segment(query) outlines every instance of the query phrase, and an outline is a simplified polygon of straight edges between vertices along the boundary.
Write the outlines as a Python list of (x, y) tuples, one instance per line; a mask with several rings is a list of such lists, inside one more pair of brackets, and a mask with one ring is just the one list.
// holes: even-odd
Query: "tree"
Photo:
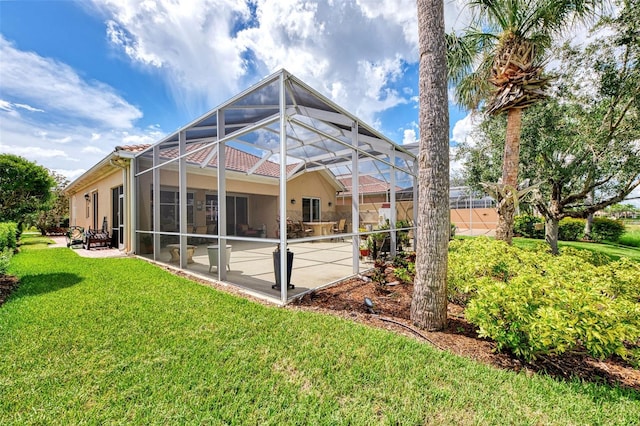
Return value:
[[(545, 218), (545, 237), (553, 253), (557, 253), (558, 227), (560, 220), (565, 217), (584, 218), (595, 212), (619, 202), (640, 185), (640, 48), (640, 34), (637, 30), (637, 20), (628, 18), (640, 16), (639, 1), (625, 1), (618, 17), (604, 18), (596, 28), (608, 27), (600, 37), (583, 49), (565, 47), (559, 51), (559, 75), (554, 88), (554, 98), (530, 108), (523, 122), (522, 143), (522, 165), (524, 177), (540, 183), (538, 195), (533, 202)], [(477, 182), (480, 177), (480, 164), (491, 164), (500, 155), (503, 123), (503, 117), (493, 117), (481, 123), (480, 144), (473, 148), (462, 148), (463, 152), (474, 153), (467, 157), (469, 177)]]
[(40, 210), (28, 216), (27, 222), (32, 225), (36, 226), (42, 235), (46, 235), (48, 230), (55, 227), (60, 227), (65, 220), (69, 218), (69, 199), (64, 193), (64, 189), (69, 183), (68, 179), (64, 176), (54, 171), (49, 171), (50, 175), (55, 182), (55, 186), (52, 190), (51, 200)]
[(51, 189), (55, 184), (47, 169), (21, 157), (9, 154), (1, 154), (0, 159), (0, 221), (15, 221), (21, 226), (27, 215), (45, 208), (51, 197)]
[(446, 45), (444, 33), (444, 8), (442, 0), (418, 0), (419, 52), (420, 63), (419, 67), (420, 107), (419, 115), (420, 129), (418, 215), (416, 262), (416, 271), (411, 309), (411, 318), (416, 326), (430, 330), (444, 329), (446, 325), (447, 303), (447, 278), (448, 244), (450, 232), (449, 217), (449, 127), (446, 58)]
[(553, 36), (565, 28), (572, 20), (576, 21), (592, 17), (602, 0), (471, 0), (469, 6), (474, 14), (471, 25), (459, 36), (455, 34), (447, 34), (447, 58), (450, 80), (454, 84), (457, 102), (468, 109), (477, 110), (482, 105), (488, 114), (496, 115), (507, 114), (506, 129), (502, 162), (501, 193), (507, 194), (504, 200), (497, 200), (499, 205), (496, 238), (511, 243), (513, 232), (513, 219), (515, 207), (511, 201), (518, 185), (520, 139), (522, 128), (522, 110), (544, 98), (550, 77), (543, 75), (544, 66)]

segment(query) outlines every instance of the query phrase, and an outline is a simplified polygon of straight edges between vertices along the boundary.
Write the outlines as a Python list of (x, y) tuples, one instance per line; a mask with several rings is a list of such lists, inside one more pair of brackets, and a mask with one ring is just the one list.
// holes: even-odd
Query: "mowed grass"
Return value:
[(619, 242), (622, 245), (633, 247), (640, 249), (640, 225), (636, 225), (634, 226), (627, 226), (626, 232), (620, 237)]
[(324, 424), (328, 425), (415, 424), (513, 424), (637, 424), (640, 414), (640, 393), (602, 385), (559, 381), (543, 376), (502, 371), (437, 350), (425, 343), (327, 315), (265, 306), (188, 281), (138, 259), (86, 259), (67, 249), (41, 249), (41, 244), (23, 245), (23, 252), (13, 258), (10, 272), (22, 278), (19, 289), (0, 310), (0, 424)]
[[(577, 249), (581, 249), (604, 254), (614, 260), (618, 260), (622, 257), (626, 257), (632, 260), (640, 262), (640, 249), (632, 247), (627, 247), (619, 244), (586, 242), (578, 241), (559, 241), (558, 244), (560, 248), (565, 247), (572, 247)], [(528, 249), (532, 248), (540, 244), (545, 244), (544, 240), (515, 237), (513, 240), (513, 244), (518, 247)]]

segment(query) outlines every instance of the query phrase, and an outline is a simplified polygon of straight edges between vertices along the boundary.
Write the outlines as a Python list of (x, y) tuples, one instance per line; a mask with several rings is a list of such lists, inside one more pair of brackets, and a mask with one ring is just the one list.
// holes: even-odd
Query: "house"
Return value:
[[(390, 184), (392, 212), (395, 208), (395, 189), (413, 185), (415, 156), (318, 93), (285, 70), (280, 70), (154, 144), (119, 147), (66, 188), (70, 201), (70, 225), (99, 228), (106, 224), (119, 248), (190, 272), (211, 276), (214, 265), (216, 279), (253, 291), (261, 297), (274, 298), (282, 303), (315, 287), (360, 272), (364, 267), (358, 258), (360, 211), (356, 201), (347, 210), (337, 204), (339, 194), (346, 192), (345, 184), (336, 177), (347, 174), (370, 176)], [(286, 285), (272, 287), (275, 270), (283, 277), (288, 276), (288, 251), (297, 254), (292, 271), (305, 282), (293, 289)], [(356, 231), (337, 240), (331, 233), (331, 226), (348, 216)], [(290, 233), (290, 226), (301, 227), (306, 232)], [(357, 201), (358, 188), (351, 190)]]

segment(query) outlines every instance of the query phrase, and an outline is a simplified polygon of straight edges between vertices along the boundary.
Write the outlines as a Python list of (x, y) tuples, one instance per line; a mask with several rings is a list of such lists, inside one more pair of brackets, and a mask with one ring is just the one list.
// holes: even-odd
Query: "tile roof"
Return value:
[[(365, 175), (363, 176), (359, 176), (359, 194), (384, 193), (390, 188), (390, 185), (384, 181), (371, 176)], [(344, 175), (336, 177), (340, 183), (342, 183), (346, 190), (340, 195), (351, 195), (352, 191), (352, 175)], [(396, 186), (396, 190), (398, 191), (402, 188)]]
[[(261, 161), (261, 157), (229, 146), (225, 146), (226, 160), (226, 170), (241, 172), (247, 173), (256, 164)], [(193, 154), (188, 154), (186, 158), (188, 163), (200, 165), (209, 155), (213, 149), (215, 149), (213, 145), (206, 149), (197, 150), (210, 143), (208, 142), (192, 143), (187, 146), (187, 152), (193, 152)], [(271, 177), (279, 178), (280, 168), (280, 164), (266, 160), (252, 174)], [(176, 147), (169, 149), (161, 150), (160, 157), (164, 159), (168, 159), (177, 158), (179, 154), (179, 149)], [(216, 168), (219, 160), (217, 153), (208, 161), (208, 166)], [(289, 164), (286, 168), (288, 173), (295, 168), (297, 164)], [(138, 152), (146, 148), (135, 150)]]
[(137, 145), (131, 145), (117, 146), (115, 147), (115, 151), (126, 151), (135, 153), (140, 152), (141, 152), (151, 146), (153, 146), (150, 144), (141, 144)]

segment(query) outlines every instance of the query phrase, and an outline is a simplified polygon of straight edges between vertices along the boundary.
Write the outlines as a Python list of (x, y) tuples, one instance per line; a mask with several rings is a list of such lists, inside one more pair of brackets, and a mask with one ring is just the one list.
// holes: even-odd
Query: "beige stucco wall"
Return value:
[[(230, 172), (227, 176), (226, 187), (227, 195), (246, 195), (248, 199), (249, 225), (255, 229), (260, 229), (265, 225), (268, 237), (276, 238), (277, 219), (279, 212), (279, 183), (277, 179), (257, 178), (265, 182), (249, 181), (244, 177)], [(337, 220), (336, 189), (334, 185), (323, 172), (309, 172), (301, 175), (287, 182), (287, 216), (295, 220), (302, 220), (302, 197), (320, 198), (322, 220)], [(204, 202), (206, 194), (217, 193), (217, 179), (215, 175), (200, 173), (189, 173), (187, 179), (187, 189), (194, 192), (194, 203)], [(139, 177), (139, 188), (141, 200), (137, 205), (139, 210), (139, 229), (150, 230), (151, 226), (150, 220), (151, 216), (150, 190), (152, 182), (152, 173), (146, 173)], [(174, 169), (161, 168), (160, 177), (160, 183), (162, 187), (171, 187), (176, 188), (178, 184), (178, 174)], [(204, 225), (206, 221), (206, 209), (199, 210), (194, 209), (194, 224), (199, 225)], [(295, 199), (297, 203), (291, 204), (290, 199)]]
[[(99, 229), (102, 225), (103, 218), (107, 217), (108, 224), (110, 233), (113, 225), (112, 208), (111, 189), (123, 185), (123, 176), (122, 169), (118, 168), (114, 168), (111, 172), (99, 180), (78, 187), (73, 195), (70, 196), (70, 225), (81, 226), (86, 229), (94, 227), (93, 198), (94, 194), (98, 193), (98, 206), (97, 223)], [(84, 194), (89, 194), (92, 200), (88, 203), (85, 201)], [(90, 208), (87, 216), (87, 204)]]
[[(323, 172), (309, 172), (301, 175), (287, 183), (287, 216), (293, 220), (302, 220), (302, 197), (319, 198), (321, 209), (320, 215), (322, 221), (330, 221), (337, 220), (336, 207), (336, 188), (333, 183), (329, 181)], [(293, 198), (297, 203), (291, 204)]]

